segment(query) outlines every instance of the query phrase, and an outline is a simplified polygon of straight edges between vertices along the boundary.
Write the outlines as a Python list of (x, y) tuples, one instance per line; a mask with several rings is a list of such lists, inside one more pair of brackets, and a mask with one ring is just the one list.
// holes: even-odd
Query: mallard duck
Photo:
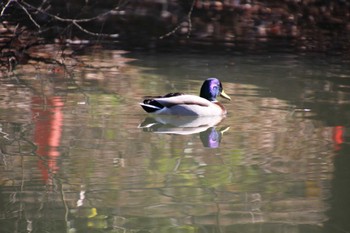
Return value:
[(180, 93), (170, 93), (166, 95), (162, 96), (148, 98), (143, 101), (143, 103), (140, 103), (141, 107), (148, 113), (168, 115), (178, 115), (201, 116), (220, 116), (225, 115), (227, 111), (221, 103), (216, 100), (217, 96), (219, 95), (229, 100), (231, 99), (223, 90), (221, 82), (216, 78), (209, 78), (204, 81), (200, 91), (200, 96), (186, 94)]

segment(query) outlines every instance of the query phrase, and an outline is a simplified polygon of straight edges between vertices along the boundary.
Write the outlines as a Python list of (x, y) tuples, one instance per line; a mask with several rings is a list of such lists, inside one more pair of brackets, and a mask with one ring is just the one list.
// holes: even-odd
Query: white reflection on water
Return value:
[(165, 134), (189, 135), (194, 134), (199, 134), (204, 147), (214, 148), (218, 148), (220, 144), (222, 136), (225, 131), (229, 130), (229, 126), (219, 128), (218, 125), (224, 120), (225, 116), (198, 117), (198, 116), (193, 117), (187, 116), (147, 116), (139, 126), (141, 128), (146, 132)]

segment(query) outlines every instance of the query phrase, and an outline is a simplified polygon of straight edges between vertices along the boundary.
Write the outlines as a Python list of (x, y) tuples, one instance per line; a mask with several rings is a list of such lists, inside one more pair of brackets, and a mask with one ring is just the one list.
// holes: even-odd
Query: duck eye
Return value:
[(218, 93), (218, 85), (217, 87), (216, 85), (212, 87), (212, 92), (214, 93)]

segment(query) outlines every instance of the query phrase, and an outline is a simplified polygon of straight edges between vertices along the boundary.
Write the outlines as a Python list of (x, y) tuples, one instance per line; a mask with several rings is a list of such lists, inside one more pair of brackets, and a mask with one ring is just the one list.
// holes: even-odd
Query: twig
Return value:
[(119, 10), (119, 7), (116, 7), (106, 12), (100, 14), (96, 16), (89, 18), (78, 19), (68, 18), (63, 18), (53, 14), (51, 14), (30, 4), (23, 1), (22, 3), (27, 7), (31, 8), (55, 19), (62, 22), (72, 22), (70, 23), (77, 22), (75, 23), (89, 22), (97, 19), (112, 13)]
[(10, 3), (14, 2), (18, 4), (28, 16), (33, 23), (36, 27), (40, 28), (40, 25), (36, 22), (32, 16), (25, 7), (16, 0), (9, 0), (3, 8), (0, 14), (0, 16), (3, 16), (4, 13), (7, 8), (10, 4)]
[(39, 12), (47, 15), (50, 16), (50, 17), (62, 22), (67, 22), (71, 23), (81, 30), (82, 31), (90, 35), (97, 36), (101, 36), (115, 38), (119, 36), (119, 34), (111, 34), (95, 33), (88, 30), (82, 27), (79, 23), (88, 22), (92, 21), (110, 14), (113, 12), (118, 11), (119, 7), (116, 7), (108, 11), (93, 17), (89, 18), (77, 19), (67, 18), (63, 18), (56, 15), (52, 14), (49, 13), (44, 10), (37, 8), (23, 1), (23, 5), (24, 5), (29, 8), (31, 8)]
[(163, 39), (172, 35), (173, 34), (182, 26), (181, 23), (180, 24), (176, 26), (173, 30), (169, 32), (164, 35), (160, 36), (159, 39)]
[(119, 34), (110, 34), (96, 33), (89, 31), (85, 29), (80, 25), (76, 22), (78, 21), (73, 20), (72, 23), (82, 31), (90, 35), (97, 36), (101, 36), (115, 38), (119, 36)]
[(23, 10), (28, 16), (33, 23), (36, 27), (40, 28), (40, 25), (34, 20), (32, 16), (24, 6), (17, 1), (16, 2)]
[[(186, 17), (186, 21), (188, 22), (188, 29), (187, 38), (191, 37), (190, 36), (190, 35), (192, 28), (192, 23), (191, 18), (194, 7), (196, 0), (193, 0), (192, 3), (191, 7)], [(169, 32), (164, 35), (160, 36), (159, 39), (163, 39), (170, 36), (176, 32), (179, 28), (181, 28), (183, 21), (176, 26), (173, 30)]]
[(15, 1), (13, 0), (9, 0), (3, 8), (0, 14), (0, 16), (4, 16), (3, 15), (6, 9), (10, 4), (12, 1)]
[(191, 37), (190, 36), (190, 35), (192, 28), (192, 23), (191, 18), (194, 7), (196, 0), (193, 0), (190, 10), (187, 16), (188, 20), (187, 18), (189, 24), (188, 27), (188, 33), (187, 38)]

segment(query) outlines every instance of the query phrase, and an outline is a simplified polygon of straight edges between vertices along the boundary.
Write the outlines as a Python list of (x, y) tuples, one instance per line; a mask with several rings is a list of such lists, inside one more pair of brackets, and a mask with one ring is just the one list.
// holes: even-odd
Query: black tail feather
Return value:
[(183, 93), (179, 93), (177, 92), (175, 93), (169, 93), (163, 96), (159, 96), (153, 97), (150, 96), (146, 97), (146, 98), (141, 105), (141, 106), (146, 112), (151, 113), (152, 113), (161, 109), (165, 107), (154, 99), (157, 98), (165, 98), (172, 97), (176, 96), (183, 95)]
[(153, 105), (145, 104), (147, 105), (141, 104), (141, 106), (146, 112), (151, 113), (152, 113), (160, 109), (161, 108), (155, 107), (150, 107)]

